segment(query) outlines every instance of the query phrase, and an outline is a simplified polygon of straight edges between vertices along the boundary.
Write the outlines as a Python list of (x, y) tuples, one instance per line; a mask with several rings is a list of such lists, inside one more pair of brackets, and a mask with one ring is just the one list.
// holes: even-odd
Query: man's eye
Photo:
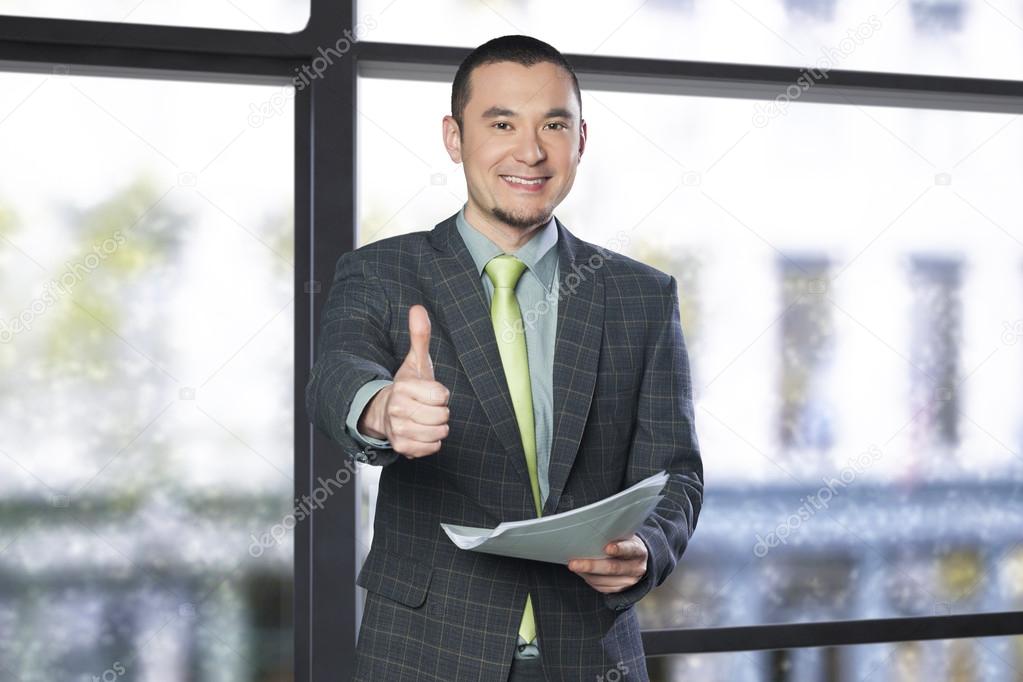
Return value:
[[(493, 124), (494, 126), (509, 125), (507, 122), (495, 122), (497, 123)], [(502, 129), (503, 131), (503, 128)]]
[(567, 127), (564, 123), (558, 122), (552, 122), (552, 123), (548, 125), (557, 126), (561, 126), (561, 129), (567, 129)]

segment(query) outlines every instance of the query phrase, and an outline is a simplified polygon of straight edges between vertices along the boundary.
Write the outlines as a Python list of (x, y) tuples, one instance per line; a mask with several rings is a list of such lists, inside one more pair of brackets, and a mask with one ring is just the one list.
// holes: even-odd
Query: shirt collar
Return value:
[[(550, 293), (557, 264), (557, 255), (558, 231), (553, 214), (547, 223), (542, 227), (523, 245), (512, 254), (521, 259), (546, 290)], [(456, 222), (459, 233), (468, 248), (476, 266), (479, 276), (483, 277), (484, 267), (493, 257), (504, 253), (502, 249), (484, 234), (470, 225), (464, 216), (466, 203), (457, 214)]]

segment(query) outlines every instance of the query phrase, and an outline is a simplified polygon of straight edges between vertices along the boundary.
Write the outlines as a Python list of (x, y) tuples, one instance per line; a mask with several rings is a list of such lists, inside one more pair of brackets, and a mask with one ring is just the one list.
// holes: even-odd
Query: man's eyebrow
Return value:
[(572, 112), (564, 108), (552, 108), (546, 114), (545, 118), (556, 118), (556, 117), (569, 119), (570, 120), (574, 120), (574, 116)]
[[(516, 112), (507, 108), (499, 106), (492, 106), (483, 112), (481, 116), (483, 119), (502, 117), (514, 117), (518, 114)], [(574, 120), (574, 115), (568, 109), (562, 108), (551, 108), (543, 118), (550, 118), (557, 117), (566, 118), (570, 120)]]

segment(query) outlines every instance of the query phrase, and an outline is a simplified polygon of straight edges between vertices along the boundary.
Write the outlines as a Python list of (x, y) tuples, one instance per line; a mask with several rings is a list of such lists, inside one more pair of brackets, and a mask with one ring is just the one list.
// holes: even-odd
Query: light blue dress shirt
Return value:
[[(546, 501), (549, 491), (548, 477), (553, 415), (553, 366), (557, 318), (558, 292), (558, 235), (556, 222), (552, 216), (546, 225), (538, 229), (526, 244), (512, 253), (528, 266), (517, 284), (516, 291), (524, 326), (533, 402), (537, 461), (537, 473), (542, 503)], [(389, 449), (390, 441), (373, 438), (360, 433), (356, 427), (365, 407), (377, 392), (393, 382), (389, 380), (375, 380), (366, 383), (355, 395), (346, 422), (347, 432), (362, 444), (386, 449), (377, 454), (375, 462), (381, 465), (391, 464), (400, 455)], [(466, 222), (464, 205), (456, 217), (457, 230), (472, 256), (489, 301), (495, 289), (484, 269), (490, 259), (505, 252), (485, 235)], [(527, 646), (520, 636), (516, 657), (523, 658), (540, 655), (535, 640)]]

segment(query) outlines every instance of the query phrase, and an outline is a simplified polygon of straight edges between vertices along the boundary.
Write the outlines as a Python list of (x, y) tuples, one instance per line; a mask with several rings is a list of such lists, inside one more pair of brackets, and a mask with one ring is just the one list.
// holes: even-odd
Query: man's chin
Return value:
[(495, 219), (512, 228), (522, 231), (526, 231), (539, 225), (546, 224), (550, 219), (552, 212), (548, 210), (544, 211), (535, 211), (528, 214), (524, 214), (506, 211), (498, 207), (491, 210), (491, 214)]

